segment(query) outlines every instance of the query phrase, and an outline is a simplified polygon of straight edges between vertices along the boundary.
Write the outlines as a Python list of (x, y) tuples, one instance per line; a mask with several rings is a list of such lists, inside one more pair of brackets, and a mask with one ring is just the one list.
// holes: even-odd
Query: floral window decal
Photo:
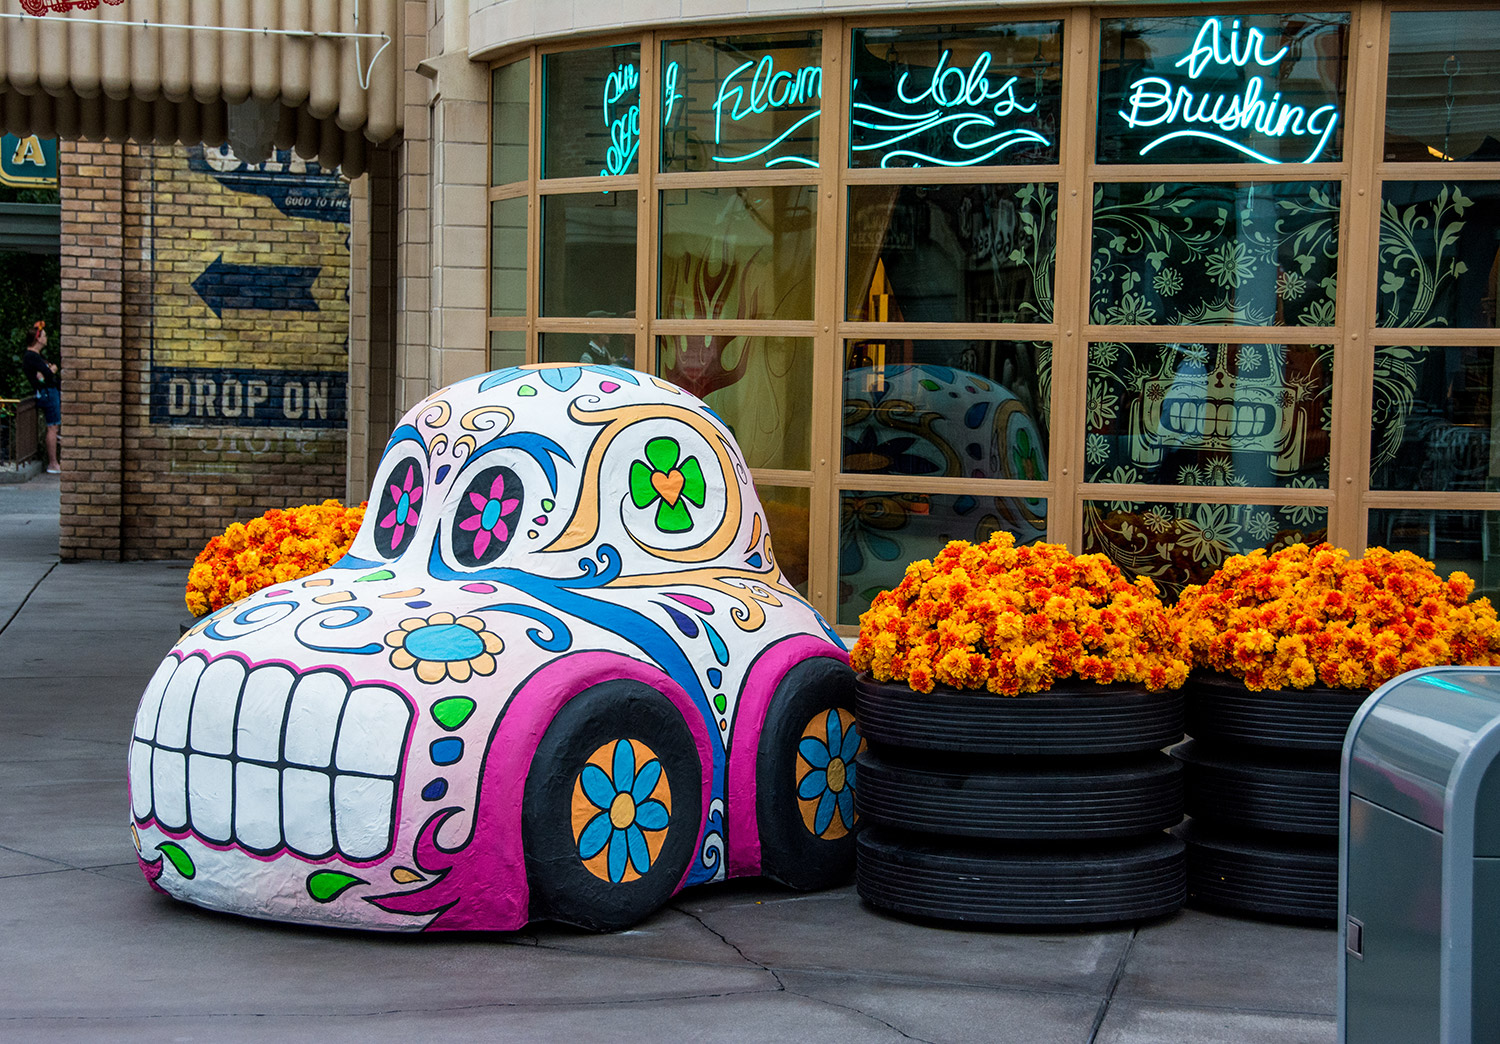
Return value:
[(376, 548), (383, 557), (392, 558), (402, 553), (414, 535), (420, 519), (420, 504), (424, 488), (423, 465), (414, 457), (408, 457), (398, 461), (383, 484), (375, 534)]
[(479, 473), (467, 487), (459, 503), (453, 537), (455, 556), (460, 564), (469, 567), (486, 565), (499, 557), (513, 538), (524, 501), (521, 481), (514, 471), (504, 466), (487, 469)]
[(702, 508), (706, 500), (706, 484), (701, 466), (695, 456), (680, 461), (682, 451), (677, 439), (663, 437), (649, 440), (645, 448), (645, 459), (633, 461), (630, 471), (630, 496), (635, 507), (644, 510), (657, 503), (655, 523), (660, 532), (679, 533), (691, 530), (693, 523), (687, 504)]

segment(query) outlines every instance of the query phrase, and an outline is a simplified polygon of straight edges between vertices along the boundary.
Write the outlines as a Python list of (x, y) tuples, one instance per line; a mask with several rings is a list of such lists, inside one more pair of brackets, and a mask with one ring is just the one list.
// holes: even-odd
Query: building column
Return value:
[(61, 206), (61, 327), (59, 334), (63, 389), (60, 555), (63, 560), (120, 560), (122, 551), (124, 251), (124, 209), (123, 144), (63, 140), (58, 144)]

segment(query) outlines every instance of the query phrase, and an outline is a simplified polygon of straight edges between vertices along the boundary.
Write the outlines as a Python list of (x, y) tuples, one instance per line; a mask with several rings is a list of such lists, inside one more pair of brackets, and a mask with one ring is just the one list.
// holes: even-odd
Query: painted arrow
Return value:
[(273, 311), (318, 311), (318, 305), (312, 294), (312, 285), (322, 269), (317, 266), (243, 265), (224, 263), (221, 254), (191, 285), (208, 307), (220, 318), (225, 309), (249, 309)]

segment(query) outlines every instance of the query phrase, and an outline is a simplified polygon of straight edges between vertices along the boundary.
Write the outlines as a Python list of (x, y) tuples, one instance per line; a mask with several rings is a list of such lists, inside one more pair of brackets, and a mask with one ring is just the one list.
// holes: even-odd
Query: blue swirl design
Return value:
[(696, 881), (719, 879), (724, 875), (723, 856), (724, 852), (723, 821), (725, 805), (723, 800), (716, 797), (710, 803), (699, 866), (694, 869), (689, 879)]
[[(216, 641), (231, 641), (251, 634), (284, 620), (298, 608), (299, 603), (291, 601), (276, 601), (250, 607), (237, 614), (227, 624), (225, 618), (216, 619), (205, 628), (203, 633)], [(241, 628), (233, 633), (224, 633), (220, 626)], [(267, 610), (283, 610), (268, 615)]]
[[(338, 630), (362, 623), (371, 616), (371, 610), (363, 607), (339, 606), (310, 616), (297, 625), (293, 632), (296, 640), (306, 648), (319, 652), (358, 655), (370, 655), (383, 651), (384, 645), (374, 642), (359, 646), (337, 646), (321, 645), (310, 641), (302, 635), (303, 629), (315, 623), (317, 629)], [(327, 618), (346, 613), (350, 617), (342, 622), (333, 622)]]
[(476, 460), (489, 453), (505, 449), (516, 449), (528, 455), (540, 467), (548, 481), (551, 491), (555, 496), (558, 486), (558, 472), (553, 457), (560, 459), (564, 463), (572, 465), (571, 458), (560, 444), (546, 436), (534, 433), (519, 432), (497, 436), (476, 449), (465, 464), (466, 470)]
[[(909, 160), (915, 165), (963, 167), (981, 164), (1010, 149), (1026, 145), (1049, 147), (1052, 143), (1047, 137), (1033, 130), (1020, 128), (998, 129), (998, 122), (992, 117), (979, 112), (949, 113), (937, 108), (911, 113), (895, 112), (862, 102), (851, 105), (856, 115), (850, 120), (853, 126), (887, 135), (879, 140), (852, 145), (853, 152), (871, 152), (889, 149), (880, 162), (881, 168), (890, 168), (895, 160)], [(894, 148), (899, 142), (947, 127), (949, 140), (962, 158), (945, 159), (910, 149)]]
[(493, 605), (479, 607), (475, 612), (493, 611), (510, 613), (530, 619), (547, 628), (549, 634), (544, 638), (540, 628), (528, 628), (525, 633), (535, 646), (550, 652), (563, 652), (571, 647), (573, 637), (570, 630), (561, 619), (541, 609), (516, 603), (498, 603)]
[(430, 454), (428, 445), (418, 429), (409, 424), (402, 424), (394, 430), (383, 452), (382, 457), (390, 453), (391, 449), (401, 441), (409, 440), (417, 442), (425, 454)]

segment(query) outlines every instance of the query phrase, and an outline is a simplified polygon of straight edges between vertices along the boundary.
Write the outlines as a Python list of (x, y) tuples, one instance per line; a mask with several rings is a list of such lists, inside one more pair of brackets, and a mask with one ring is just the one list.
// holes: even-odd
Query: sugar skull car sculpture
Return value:
[(543, 917), (603, 930), (634, 924), (688, 884), (762, 873), (799, 888), (825, 887), (846, 877), (852, 862), (854, 757), (860, 746), (845, 647), (781, 574), (748, 469), (726, 425), (698, 399), (643, 373), (607, 366), (506, 368), (436, 392), (402, 418), (381, 459), (364, 522), (349, 552), (333, 569), (263, 590), (196, 623), (163, 661), (142, 696), (128, 758), (133, 837), (147, 881), (172, 896), (207, 907), (274, 919), (381, 929), (513, 929)]

